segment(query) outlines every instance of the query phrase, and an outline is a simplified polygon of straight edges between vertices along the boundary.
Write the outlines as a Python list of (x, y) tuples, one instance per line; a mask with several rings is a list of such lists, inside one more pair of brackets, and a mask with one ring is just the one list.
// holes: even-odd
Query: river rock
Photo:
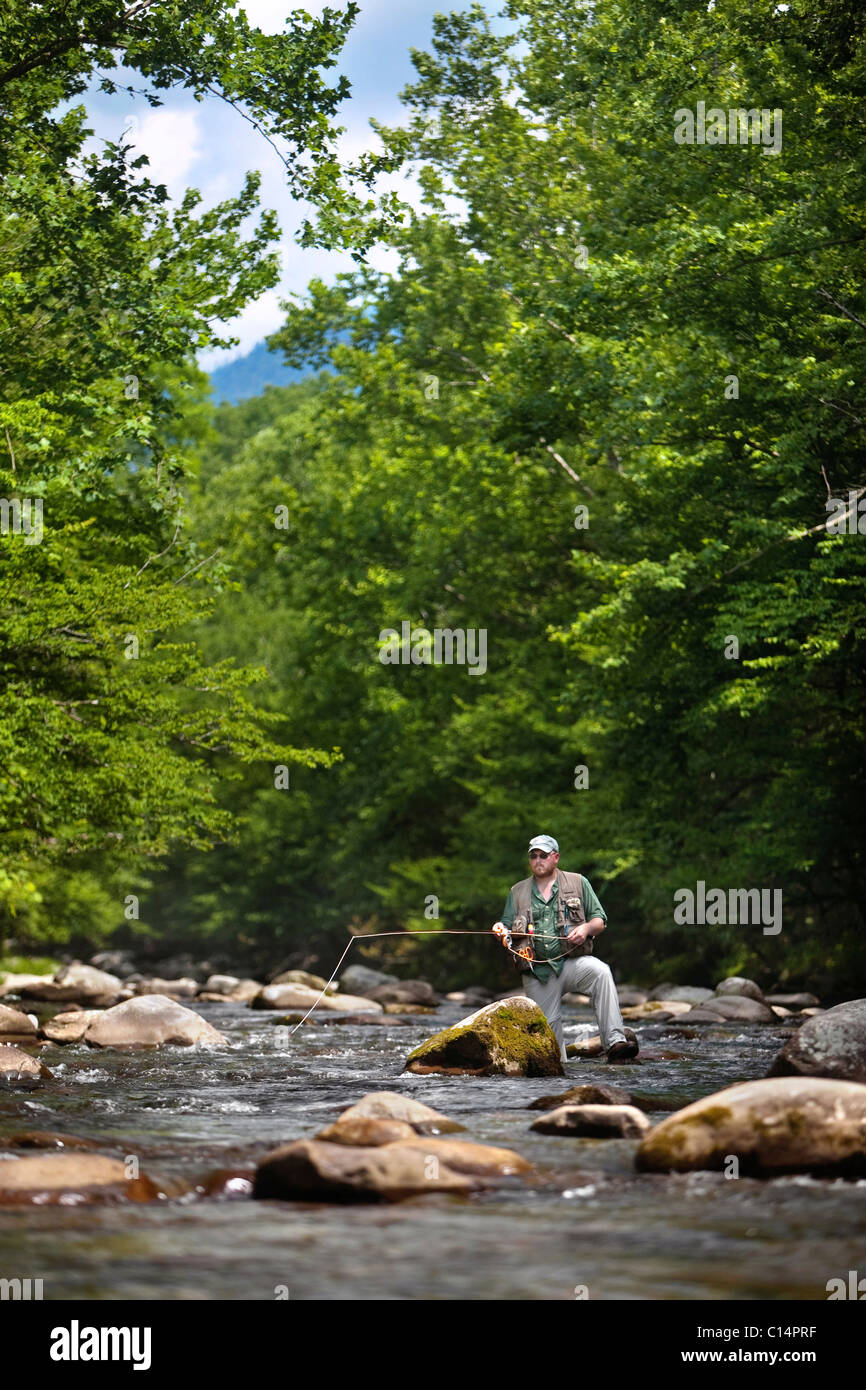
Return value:
[(126, 1165), (118, 1159), (96, 1154), (61, 1153), (0, 1160), (0, 1204), (24, 1204), (74, 1206), (102, 1201), (148, 1201), (160, 1195), (157, 1185), (144, 1175), (134, 1179), (127, 1178)]
[(44, 980), (39, 984), (28, 985), (20, 992), (27, 997), (49, 1002), (77, 1002), (85, 1006), (96, 1007), (109, 1006), (116, 1002), (122, 986), (119, 978), (91, 966), (75, 963), (59, 969), (52, 980)]
[(519, 997), (487, 1005), (455, 1025), (438, 1033), (414, 1050), (407, 1060), (405, 1070), (418, 1073), (439, 1072), (458, 1074), (528, 1076), (564, 1075), (558, 1043), (543, 1012), (531, 999)]
[[(697, 1007), (702, 1013), (708, 1012), (723, 1020), (747, 1023), (776, 1023), (776, 1017), (767, 1005), (748, 996), (726, 995), (714, 997)], [(689, 1023), (693, 1020), (694, 1010), (687, 1015)]]
[(401, 1120), (356, 1116), (347, 1119), (343, 1117), (314, 1136), (318, 1140), (349, 1145), (356, 1147), (375, 1147), (397, 1141), (416, 1138), (416, 1133), (412, 1126)]
[(716, 987), (715, 996), (733, 996), (750, 998), (759, 1002), (764, 1002), (763, 992), (755, 982), (743, 977), (728, 977), (720, 982)]
[(385, 1003), (383, 1007), (385, 1014), (391, 1016), (397, 1016), (406, 1014), (419, 1016), (420, 1015), (427, 1015), (435, 1013), (435, 1008), (427, 1005), (406, 1003)]
[(561, 1003), (571, 1007), (587, 1007), (591, 1002), (590, 997), (586, 994), (571, 991), (564, 993), (561, 997)]
[(19, 1039), (32, 1036), (35, 1040), (37, 1032), (37, 1027), (30, 1015), (11, 1007), (0, 1004), (0, 1039), (7, 1037), (13, 1037)]
[(693, 1005), (686, 1001), (648, 1000), (644, 1004), (634, 1007), (623, 1007), (622, 1012), (623, 1018), (653, 1021), (662, 1021), (689, 1012)]
[(774, 994), (765, 996), (765, 1000), (768, 1004), (782, 1006), (792, 1010), (797, 1011), (818, 1006), (820, 1001), (813, 995), (805, 992), (786, 994)]
[(50, 1131), (31, 1130), (33, 1131), (18, 1131), (0, 1141), (0, 1147), (13, 1149), (70, 1150), (96, 1150), (106, 1147), (106, 1143), (77, 1136), (64, 1135)]
[(476, 1008), (493, 1001), (494, 997), (493, 992), (482, 986), (472, 985), (460, 990), (451, 992), (445, 995), (447, 1001), (470, 1005)]
[(95, 1018), (100, 1017), (100, 1010), (83, 1010), (79, 1008), (74, 1011), (65, 1011), (57, 1014), (43, 1025), (42, 1034), (48, 1041), (60, 1044), (77, 1043), (83, 1041), (86, 1031)]
[(694, 1005), (702, 1003), (713, 996), (714, 991), (708, 988), (689, 985), (671, 986), (665, 995), (653, 995), (657, 999), (664, 998), (665, 1001), (674, 1002), (683, 1002)]
[(807, 1019), (789, 1039), (771, 1066), (769, 1076), (787, 1076), (796, 1075), (835, 1078), (855, 1082), (866, 1082), (866, 998), (846, 1002)]
[(431, 1164), (423, 1153), (396, 1143), (375, 1147), (356, 1147), (319, 1140), (299, 1140), (274, 1151), (263, 1158), (256, 1171), (253, 1196), (258, 1199), (357, 1201), (397, 1200), (439, 1192), (468, 1194), (478, 1183), (442, 1164)]
[(649, 996), (647, 991), (634, 986), (624, 985), (617, 987), (618, 996), (621, 1007), (635, 1007), (646, 1002)]
[(375, 988), (381, 985), (399, 983), (398, 977), (381, 972), (360, 964), (352, 964), (345, 969), (339, 979), (340, 989), (351, 993), (364, 994), (367, 990)]
[(532, 1123), (531, 1129), (545, 1134), (558, 1134), (597, 1138), (640, 1138), (650, 1130), (650, 1124), (646, 1116), (637, 1108), (629, 1105), (593, 1104), (564, 1105), (550, 1111)]
[(663, 982), (652, 989), (648, 995), (649, 1000), (654, 1000), (668, 997), (669, 992), (679, 987), (673, 982)]
[(336, 989), (334, 984), (328, 986), (326, 980), (322, 977), (307, 971), (299, 969), (292, 969), (281, 972), (268, 981), (269, 985), (292, 984), (299, 984), (318, 993), (327, 988)]
[(646, 1171), (722, 1170), (729, 1156), (737, 1157), (742, 1176), (773, 1176), (785, 1173), (808, 1172), (823, 1176), (861, 1176), (866, 1173), (866, 1086), (851, 1082), (799, 1076), (758, 1080), (729, 1087), (693, 1103), (662, 1121), (643, 1141), (636, 1155), (637, 1168)]
[(91, 966), (125, 980), (131, 975), (135, 973), (137, 968), (135, 960), (129, 951), (120, 949), (103, 951), (93, 956), (89, 962)]
[(263, 987), (261, 982), (246, 978), (242, 979), (235, 976), (215, 974), (208, 978), (198, 996), (201, 1000), (206, 996), (213, 996), (217, 999), (227, 999), (234, 1002), (247, 1003), (257, 996)]
[(226, 1043), (223, 1035), (197, 1013), (156, 993), (135, 998), (110, 1008), (91, 1020), (85, 1034), (85, 1041), (93, 1046), (108, 1047), (148, 1048), (168, 1044), (183, 1045), (215, 1046)]
[[(575, 1043), (566, 1044), (566, 1055), (570, 1058), (591, 1058), (604, 1055), (604, 1050), (600, 1036), (597, 1034)], [(626, 1027), (624, 1031), (627, 1039), (631, 1041), (637, 1041), (637, 1036), (631, 1028)]]
[(427, 982), (419, 980), (410, 980), (391, 984), (380, 985), (365, 991), (366, 997), (384, 1004), (417, 1004), (435, 1008), (439, 998)]
[(0, 1087), (32, 1089), (40, 1085), (43, 1080), (52, 1079), (52, 1072), (38, 1060), (19, 1048), (8, 1044), (0, 1044)]
[(573, 1087), (556, 1096), (542, 1096), (531, 1102), (527, 1108), (547, 1111), (567, 1105), (602, 1105), (619, 1106), (631, 1104), (632, 1098), (628, 1091), (619, 1087), (586, 1083)]
[(319, 991), (298, 984), (266, 985), (251, 1002), (251, 1007), (258, 1009), (309, 1009), (314, 1006), (318, 1009), (345, 1012), (368, 1012), (383, 1013), (382, 1003), (360, 996), (354, 996), (342, 993), (321, 996)]
[(422, 1135), (434, 1135), (462, 1131), (464, 1126), (426, 1105), (411, 1098), (389, 1091), (371, 1092), (340, 1114), (337, 1123), (364, 1118), (379, 1118), (396, 1120), (411, 1125), (415, 1133)]
[(801, 1016), (808, 1017), (814, 1016), (826, 1012), (823, 1008), (817, 1007), (810, 1007), (801, 1010)]
[(188, 977), (175, 979), (169, 979), (157, 977), (148, 977), (136, 983), (134, 987), (136, 996), (158, 995), (172, 997), (176, 999), (185, 998), (195, 998), (199, 993), (200, 987), (198, 982)]
[(46, 983), (52, 977), (31, 973), (0, 972), (0, 997), (12, 995), (21, 995), (22, 991), (27, 987)]

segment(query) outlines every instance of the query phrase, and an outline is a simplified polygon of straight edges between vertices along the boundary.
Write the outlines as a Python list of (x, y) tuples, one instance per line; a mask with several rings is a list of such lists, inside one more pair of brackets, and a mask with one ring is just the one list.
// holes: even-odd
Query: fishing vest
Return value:
[[(562, 955), (568, 958), (593, 953), (593, 937), (588, 937), (584, 943), (570, 943), (566, 940), (568, 931), (586, 921), (582, 899), (582, 879), (580, 874), (557, 870), (555, 880), (558, 886), (556, 928), (557, 934), (562, 940)], [(532, 924), (532, 889), (534, 880), (531, 876), (512, 886), (511, 892), (515, 915), (511, 929), (512, 946), (515, 951), (532, 944), (532, 935), (527, 932), (527, 926)], [(512, 958), (517, 969), (523, 974), (532, 968), (531, 962), (515, 954)], [(545, 963), (542, 957), (538, 959), (540, 964)]]

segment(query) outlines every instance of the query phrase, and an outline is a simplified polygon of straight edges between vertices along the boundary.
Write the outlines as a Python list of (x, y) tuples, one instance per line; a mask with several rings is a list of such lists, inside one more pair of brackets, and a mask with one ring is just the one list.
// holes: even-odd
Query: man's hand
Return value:
[(567, 934), (567, 939), (570, 944), (581, 944), (586, 941), (588, 934), (585, 923), (572, 928)]
[(499, 920), (491, 929), (494, 935), (498, 937), (502, 945), (507, 948), (511, 946), (511, 934), (507, 927)]

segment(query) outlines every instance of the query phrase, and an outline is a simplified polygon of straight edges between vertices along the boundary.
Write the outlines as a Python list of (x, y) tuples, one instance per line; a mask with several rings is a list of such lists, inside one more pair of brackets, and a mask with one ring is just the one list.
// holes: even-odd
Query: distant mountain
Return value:
[(209, 375), (214, 398), (217, 403), (236, 404), (243, 400), (262, 394), (266, 385), (283, 386), (299, 381), (312, 374), (313, 369), (308, 367), (299, 369), (285, 366), (281, 353), (269, 351), (264, 340), (255, 346), (248, 354), (214, 370)]

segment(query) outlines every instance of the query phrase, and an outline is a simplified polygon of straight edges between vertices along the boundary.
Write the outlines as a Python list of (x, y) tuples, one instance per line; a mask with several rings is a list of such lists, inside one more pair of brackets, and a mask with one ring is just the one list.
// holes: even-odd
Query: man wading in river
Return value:
[(491, 929), (504, 946), (527, 954), (511, 956), (524, 975), (524, 992), (542, 1009), (559, 1043), (563, 1063), (566, 1059), (561, 1016), (561, 996), (567, 992), (588, 993), (596, 1015), (600, 1037), (609, 1062), (624, 1062), (638, 1055), (638, 1043), (627, 1039), (610, 966), (592, 957), (593, 939), (605, 929), (606, 914), (586, 877), (558, 870), (559, 850), (557, 841), (546, 834), (531, 839), (529, 847), (530, 877), (512, 885), (502, 917)]

